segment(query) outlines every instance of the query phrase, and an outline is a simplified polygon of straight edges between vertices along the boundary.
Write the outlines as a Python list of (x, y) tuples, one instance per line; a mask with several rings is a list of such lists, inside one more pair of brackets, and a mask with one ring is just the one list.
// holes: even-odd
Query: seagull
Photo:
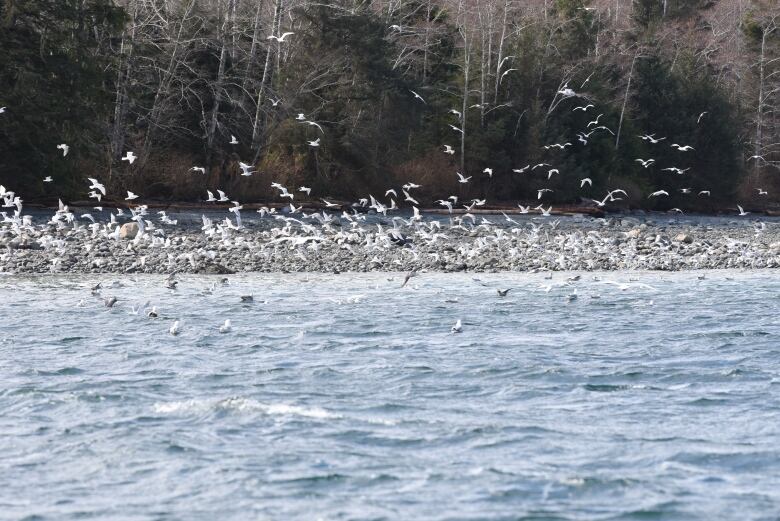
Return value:
[(566, 98), (575, 96), (576, 94), (574, 90), (565, 86), (563, 86), (565, 87), (557, 92), (562, 95)]
[(697, 121), (697, 123), (698, 125), (702, 118), (702, 117), (708, 113), (709, 112), (705, 111), (698, 116)]
[(239, 166), (242, 171), (241, 176), (251, 176), (254, 172), (251, 170), (252, 166), (243, 162), (239, 161)]
[(703, 190), (699, 192), (698, 195), (703, 195), (710, 196), (711, 194), (709, 190)]
[(502, 81), (505, 76), (509, 73), (513, 71), (517, 71), (519, 69), (513, 68), (509, 68), (511, 69), (508, 69), (502, 73), (499, 80), (499, 84), (501, 84)]
[(308, 145), (312, 147), (319, 147), (320, 139), (321, 138), (318, 138), (312, 141), (307, 141)]
[(646, 134), (642, 136), (638, 136), (643, 140), (649, 141), (653, 144), (656, 144), (666, 139), (666, 137), (660, 138), (656, 138), (655, 139), (654, 134)]
[(409, 91), (414, 95), (415, 98), (420, 100), (421, 101), (425, 104), (427, 104), (425, 101), (419, 94), (412, 90)]
[(147, 313), (147, 317), (150, 318), (158, 318), (159, 315), (157, 310), (156, 306), (153, 306), (151, 310)]
[(130, 165), (131, 164), (137, 159), (137, 157), (132, 151), (128, 151), (125, 156), (120, 159), (123, 161), (128, 161)]
[(392, 194), (394, 197), (398, 197), (397, 193), (395, 189), (390, 189), (385, 192), (385, 197), (387, 197)]
[(310, 187), (302, 186), (297, 190), (300, 192), (305, 192), (306, 194), (310, 196), (311, 190), (311, 188)]
[(235, 136), (231, 134), (231, 138), (228, 144), (235, 145), (239, 144), (239, 142)]
[(130, 191), (127, 191), (127, 198), (126, 196), (125, 200), (133, 200), (138, 198), (139, 196)]
[(452, 334), (453, 333), (461, 333), (462, 331), (462, 323), (460, 319), (458, 319), (455, 324), (451, 329)]
[(110, 297), (108, 297), (104, 299), (104, 306), (107, 308), (112, 308), (116, 303), (118, 299), (114, 296)]
[(51, 176), (48, 176), (43, 179), (44, 184), (45, 183), (49, 183), (53, 182), (53, 180)]
[(737, 207), (739, 211), (739, 216), (745, 216), (749, 214), (751, 212), (745, 212), (743, 208), (739, 205), (737, 205)]
[(106, 195), (106, 189), (104, 185), (100, 183), (97, 179), (93, 178), (87, 178), (90, 182), (89, 190), (96, 190), (101, 191), (102, 195)]
[(326, 208), (331, 208), (338, 207), (339, 205), (335, 203), (330, 202), (324, 199), (321, 200), (326, 204)]
[(545, 192), (553, 192), (553, 190), (545, 188), (537, 190), (537, 199), (540, 200)]
[(414, 269), (407, 273), (401, 286), (401, 288), (405, 287), (411, 278), (415, 277), (417, 275), (417, 271), (418, 270)]
[(598, 125), (599, 123), (600, 118), (603, 116), (603, 112), (602, 114), (599, 114), (596, 119), (592, 121), (587, 124), (587, 128), (589, 128), (594, 125)]
[(462, 133), (463, 133), (463, 130), (453, 125), (447, 125), (455, 131)]
[(491, 177), (492, 179), (493, 172), (492, 168), (485, 168), (483, 171), (483, 173), (487, 173), (489, 177)]
[(512, 169), (513, 172), (518, 173), (524, 173), (531, 165), (529, 164), (522, 168), (518, 169)]
[(651, 159), (645, 160), (637, 158), (635, 161), (640, 163), (644, 168), (647, 168), (654, 163), (655, 163), (655, 159)]
[(758, 194), (759, 195), (768, 195), (768, 192), (760, 188), (757, 188)]
[(648, 198), (650, 198), (664, 195), (668, 196), (670, 194), (666, 191), (664, 190), (661, 190), (654, 192), (649, 195)]
[(220, 197), (219, 196), (218, 202), (227, 202), (230, 200), (229, 199), (224, 192), (218, 189), (217, 191)]
[(253, 302), (253, 300), (254, 300), (252, 295), (242, 295), (239, 299), (243, 302)]
[(548, 172), (548, 180), (555, 174), (559, 174), (559, 170), (557, 169), (550, 169)]
[(593, 108), (595, 106), (592, 104), (586, 104), (588, 105), (577, 107), (576, 107), (571, 111), (573, 112), (579, 110), (586, 112), (589, 108)]
[(536, 169), (537, 168), (545, 166), (551, 166), (550, 164), (544, 163), (540, 163), (535, 165), (531, 168), (532, 171)]
[(285, 32), (280, 36), (270, 35), (266, 38), (269, 39), (274, 39), (279, 43), (283, 43), (288, 36), (295, 34), (294, 32)]
[(455, 109), (450, 109), (449, 112), (450, 113), (454, 114), (460, 119), (462, 115), (461, 112)]
[(69, 145), (62, 143), (64, 144), (60, 144), (55, 148), (62, 150), (63, 154), (63, 157), (67, 156), (67, 155), (69, 151)]
[(206, 201), (207, 202), (216, 202), (217, 200), (211, 191), (207, 190), (208, 198)]
[(498, 296), (503, 297), (507, 296), (508, 292), (512, 289), (510, 288), (508, 288), (503, 290), (501, 289), (497, 289)]
[(190, 168), (190, 171), (193, 171), (198, 172), (202, 174), (204, 174), (206, 173), (206, 169), (203, 167), (194, 166)]
[(0, 114), (5, 113), (5, 112), (7, 108), (6, 106), (2, 106), (1, 108), (0, 106)]
[(169, 330), (169, 333), (174, 336), (178, 335), (180, 332), (180, 324), (179, 320), (176, 320)]
[(589, 178), (584, 178), (580, 180), (581, 184), (580, 183), (580, 188), (584, 187), (585, 184), (588, 184), (591, 188), (592, 186), (592, 180)]
[(472, 176), (466, 177), (463, 176), (460, 172), (456, 172), (458, 176), (459, 179), (458, 182), (463, 184), (468, 183)]
[(444, 153), (452, 155), (455, 153), (454, 149), (449, 145), (444, 145), (445, 151), (444, 149)]
[(688, 145), (682, 146), (676, 143), (671, 145), (672, 148), (676, 148), (679, 151), (683, 151), (683, 152), (695, 149), (692, 146)]
[(222, 333), (227, 333), (231, 331), (231, 321), (230, 319), (226, 319), (224, 323), (224, 324), (219, 327), (219, 332)]
[(681, 175), (690, 170), (690, 167), (685, 169), (681, 169), (676, 167), (668, 167), (670, 168), (665, 168), (661, 170), (664, 171), (668, 171), (673, 172), (679, 175)]

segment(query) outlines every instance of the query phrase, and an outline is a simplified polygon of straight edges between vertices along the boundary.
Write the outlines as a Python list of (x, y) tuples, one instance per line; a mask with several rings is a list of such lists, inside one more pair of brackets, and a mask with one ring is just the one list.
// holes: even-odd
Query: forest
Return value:
[[(753, 207), (780, 202), (780, 3), (775, 0), (341, 0), (321, 2), (310, 0), (0, 0), (0, 183), (32, 200), (86, 199), (87, 177), (100, 178), (115, 195), (130, 190), (150, 200), (201, 202), (209, 190), (221, 189), (242, 202), (280, 200), (271, 183), (311, 187), (311, 199), (357, 200), (409, 182), (421, 185), (414, 197), (425, 205), (453, 194), (499, 202), (536, 201), (538, 189), (551, 188), (550, 202), (576, 204), (619, 188), (627, 193), (619, 204), (634, 208), (712, 211), (739, 202)], [(670, 197), (647, 198), (648, 192), (667, 190)]]

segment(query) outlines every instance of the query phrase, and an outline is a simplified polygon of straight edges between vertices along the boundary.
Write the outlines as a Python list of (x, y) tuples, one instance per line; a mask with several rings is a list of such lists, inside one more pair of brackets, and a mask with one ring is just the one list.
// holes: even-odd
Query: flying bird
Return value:
[(643, 159), (638, 158), (634, 160), (640, 163), (642, 167), (647, 168), (654, 163), (656, 163), (654, 159), (643, 160)]
[(425, 104), (427, 104), (423, 98), (419, 94), (412, 90), (408, 91), (411, 92), (414, 96), (415, 98), (420, 100), (421, 101)]
[(55, 148), (62, 150), (63, 154), (63, 157), (67, 156), (68, 153), (70, 148), (69, 145), (62, 143), (64, 144), (60, 144)]
[(271, 35), (268, 36), (267, 39), (273, 39), (277, 41), (279, 43), (283, 43), (287, 37), (294, 34), (294, 32), (284, 32), (281, 36)]
[(128, 151), (125, 156), (120, 159), (123, 161), (128, 161), (130, 165), (131, 164), (135, 161), (137, 157), (132, 151)]

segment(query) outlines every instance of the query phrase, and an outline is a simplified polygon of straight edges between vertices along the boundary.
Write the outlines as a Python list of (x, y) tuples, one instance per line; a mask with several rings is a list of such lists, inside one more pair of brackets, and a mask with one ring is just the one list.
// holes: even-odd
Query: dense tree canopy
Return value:
[[(201, 200), (206, 188), (225, 187), (242, 200), (272, 198), (271, 181), (302, 183), (332, 197), (362, 197), (411, 180), (423, 185), (419, 196), (429, 202), (452, 193), (501, 201), (532, 200), (543, 186), (554, 190), (550, 200), (561, 202), (600, 199), (607, 190), (622, 188), (629, 194), (620, 204), (660, 209), (675, 207), (709, 209), (738, 197), (753, 198), (756, 186), (775, 187), (780, 161), (780, 30), (780, 7), (765, 1), (636, 0), (625, 4), (594, 0), (549, 0), (541, 3), (516, 0), (417, 0), (364, 3), (342, 0), (324, 3), (284, 0), (0, 0), (0, 106), (8, 107), (0, 117), (0, 181), (32, 196), (82, 193), (85, 176), (99, 176), (117, 190), (132, 188), (148, 197)], [(670, 198), (647, 200), (648, 191), (670, 190)], [(254, 176), (240, 176), (239, 161), (253, 164)], [(139, 157), (132, 165), (120, 158), (131, 149)], [(473, 178), (469, 184), (458, 183), (457, 172)], [(55, 147), (62, 142), (70, 146), (68, 157)], [(579, 187), (582, 178), (591, 178), (592, 186)], [(41, 182), (48, 174), (56, 181), (50, 185)], [(693, 148), (679, 152), (672, 143)], [(190, 170), (203, 165), (206, 175)], [(707, 190), (712, 197), (694, 197)]]

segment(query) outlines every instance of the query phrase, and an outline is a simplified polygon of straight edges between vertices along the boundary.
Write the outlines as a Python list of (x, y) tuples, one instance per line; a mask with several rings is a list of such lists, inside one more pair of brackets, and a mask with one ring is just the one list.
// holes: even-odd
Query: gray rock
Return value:
[(137, 236), (139, 229), (138, 224), (134, 222), (128, 223), (123, 224), (120, 228), (120, 238), (129, 240), (133, 239)]

